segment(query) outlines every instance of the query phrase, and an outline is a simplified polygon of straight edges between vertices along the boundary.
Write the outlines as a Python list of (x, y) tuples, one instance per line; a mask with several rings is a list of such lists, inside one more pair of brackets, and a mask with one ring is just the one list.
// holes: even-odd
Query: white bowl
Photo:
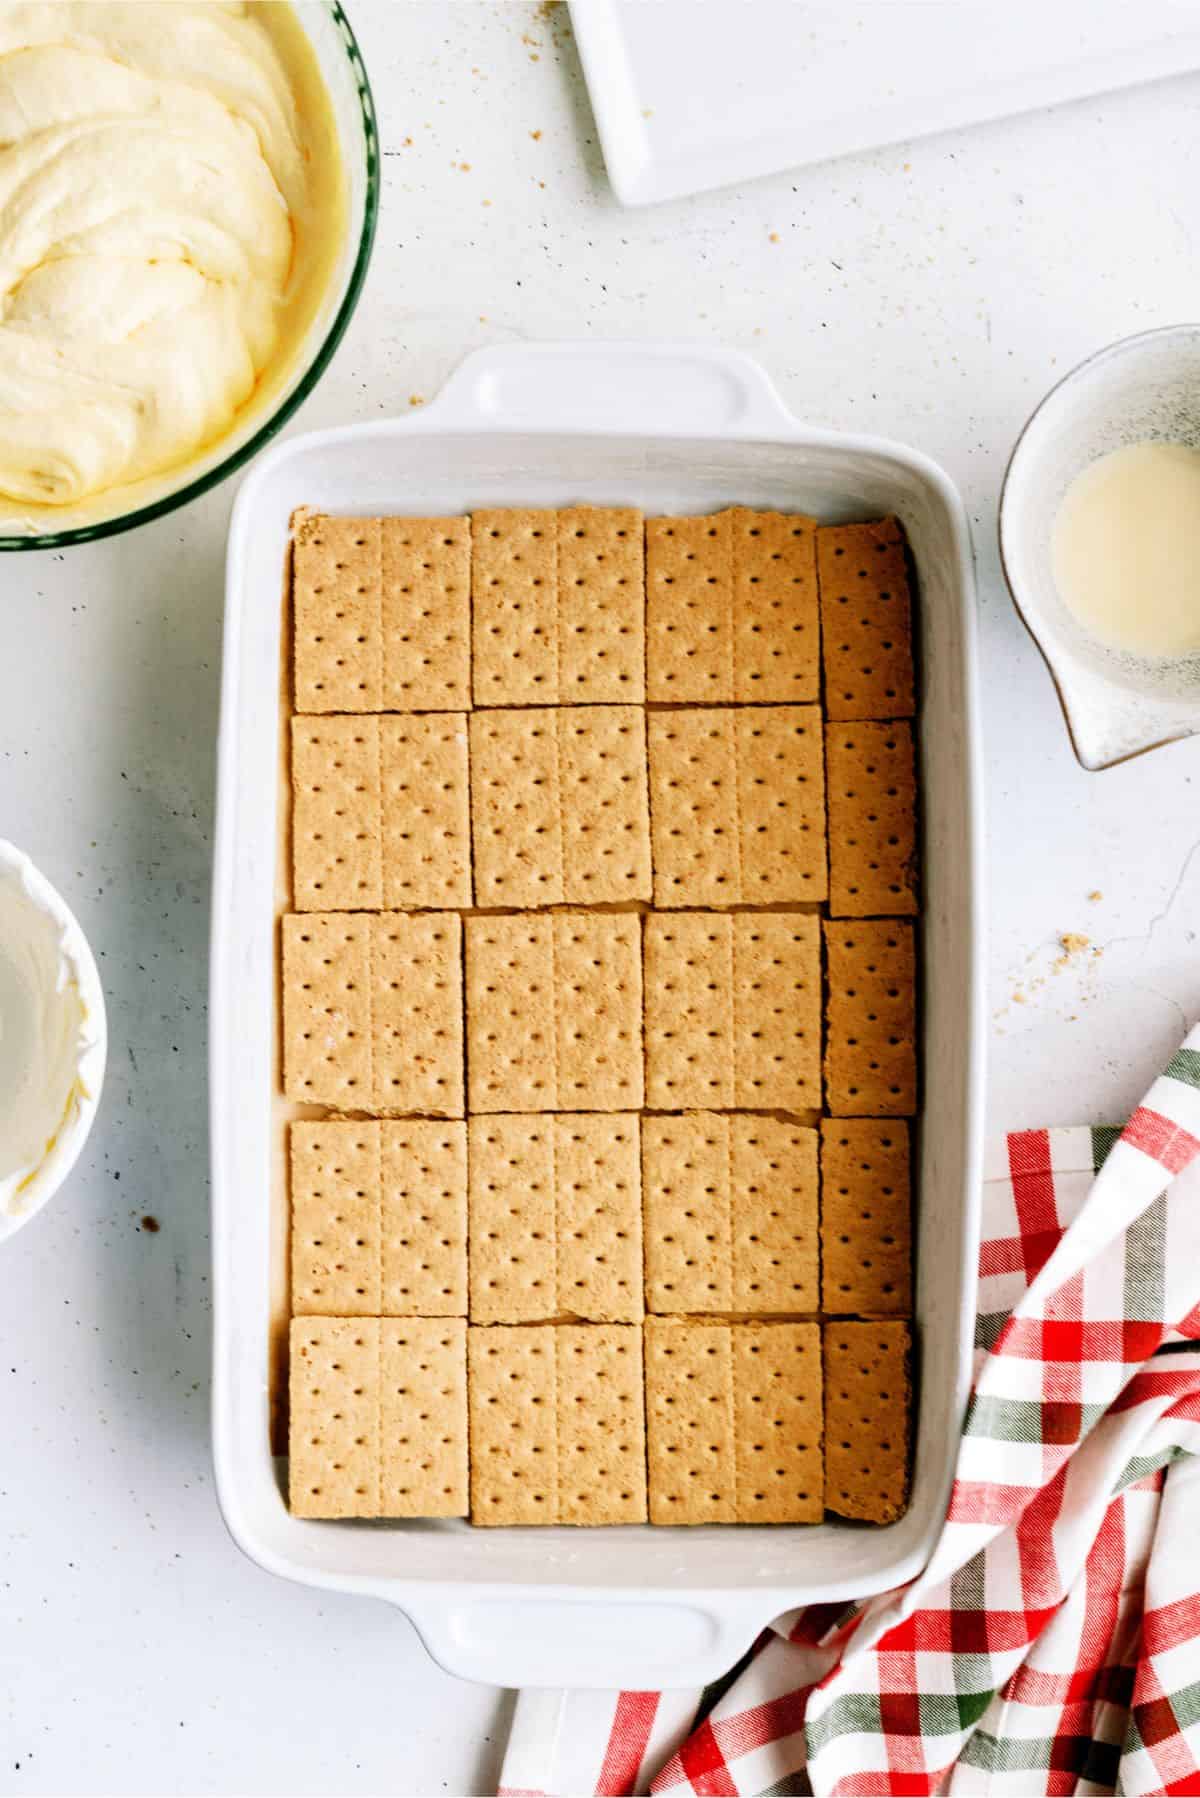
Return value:
[(1051, 542), (1055, 517), (1067, 488), (1086, 466), (1110, 451), (1145, 440), (1174, 441), (1200, 447), (1200, 324), (1183, 324), (1120, 340), (1084, 362), (1052, 389), (1029, 420), (1013, 451), (1002, 490), (999, 521), (1001, 557), (1014, 602), (1045, 658), (1058, 690), (1076, 754), (1084, 767), (1097, 770), (1153, 747), (1200, 731), (1200, 652), (1173, 658), (1140, 656), (1105, 644), (1089, 634), (1061, 598), (1052, 571)]
[[(43, 1156), (15, 1193), (6, 1199), (0, 1177), (0, 1241), (10, 1237), (43, 1208), (63, 1184), (83, 1148), (98, 1108), (105, 1067), (107, 1039), (104, 999), (94, 959), (77, 920), (59, 894), (21, 851), (0, 839), (0, 879), (40, 928), (47, 923), (57, 933), (59, 958), (58, 993), (71, 995), (72, 1006), (78, 1005), (79, 1020), (72, 1078), (64, 1080), (61, 1099), (56, 1095), (50, 1107), (57, 1122), (48, 1135)], [(0, 974), (10, 946), (0, 939)], [(21, 945), (11, 945), (15, 965)], [(0, 1033), (5, 1019), (0, 1015)]]

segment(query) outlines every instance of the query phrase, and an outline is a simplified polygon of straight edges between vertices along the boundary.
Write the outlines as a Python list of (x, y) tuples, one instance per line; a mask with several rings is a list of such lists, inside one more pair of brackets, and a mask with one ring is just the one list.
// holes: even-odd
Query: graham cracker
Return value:
[(830, 908), (834, 916), (914, 915), (917, 911), (915, 798), (916, 782), (912, 729), (907, 722), (861, 722), (828, 725), (826, 734), (829, 792)]
[(587, 1320), (612, 1324), (637, 1323), (643, 1315), (641, 1169), (639, 1151), (639, 1118), (635, 1115), (557, 1115), (553, 1120), (554, 1168), (554, 1232), (557, 1244), (557, 1311)]
[(390, 910), (468, 906), (471, 902), (471, 871), (467, 723), (464, 713), (433, 713), (393, 716), (378, 719), (383, 851), (382, 864), (383, 906)]
[(470, 706), (470, 523), (466, 517), (421, 518), (391, 517), (381, 520), (381, 575), (382, 707), (385, 711), (464, 710)]
[(556, 1327), (558, 1490), (557, 1521), (570, 1525), (593, 1526), (646, 1522), (647, 1510), (642, 1335), (637, 1325), (560, 1325)]
[(293, 663), (294, 709), (301, 713), (377, 712), (380, 708), (382, 689), (381, 622), (381, 521), (307, 514), (296, 517), (293, 528)]
[(472, 681), (475, 706), (520, 706), (557, 703), (558, 695), (557, 606), (557, 519), (552, 511), (504, 509), (475, 512), (471, 517), (473, 656)]
[(467, 1309), (467, 1156), (465, 1123), (452, 1120), (404, 1119), (373, 1126), (380, 1131), (381, 1253), (381, 1312), (386, 1316), (439, 1318), (465, 1316)]
[(737, 1514), (732, 1351), (728, 1324), (648, 1317), (644, 1329), (649, 1520), (654, 1524), (677, 1525), (736, 1521)]
[(372, 715), (293, 716), (291, 723), (293, 902), (297, 911), (378, 909), (383, 901), (379, 736), (380, 720)]
[(640, 703), (645, 697), (643, 518), (636, 509), (576, 507), (557, 512), (558, 650), (558, 698), (563, 704)]
[(833, 1116), (913, 1116), (917, 1105), (915, 1022), (915, 955), (913, 925), (897, 920), (826, 921), (827, 987), (827, 1037), (825, 1059), (826, 1108)]
[(556, 1081), (556, 1109), (584, 1111), (639, 1111), (644, 1101), (642, 1041), (642, 979), (640, 919), (636, 914), (564, 912), (553, 917)]
[(890, 719), (912, 716), (915, 710), (910, 589), (903, 531), (895, 517), (872, 523), (821, 527), (816, 534), (825, 684), (825, 712), (829, 720)]
[(645, 921), (645, 1036), (646, 1102), (652, 1109), (719, 1108), (734, 1104), (734, 918), (717, 913), (648, 914)]
[(731, 512), (733, 583), (733, 699), (742, 704), (815, 701), (819, 695), (820, 643), (815, 520), (806, 516), (733, 508)]
[(549, 1111), (557, 1108), (555, 976), (554, 971), (554, 921), (550, 915), (493, 916), (465, 919), (469, 1110), (473, 1113)]
[(587, 904), (648, 900), (652, 891), (645, 719), (641, 706), (579, 706), (560, 708), (553, 713), (557, 734), (562, 827), (563, 896), (568, 903)]
[(646, 519), (646, 692), (648, 701), (710, 704), (733, 699), (733, 556), (731, 516), (726, 511), (711, 516)]
[(287, 1098), (349, 1110), (369, 1109), (374, 1099), (371, 1037), (370, 950), (371, 919), (348, 913), (286, 915), (281, 922), (284, 1092)]
[(734, 997), (733, 1104), (740, 1108), (803, 1110), (821, 1107), (821, 977), (819, 920), (812, 914), (739, 913), (732, 918), (732, 989)]
[(441, 1117), (463, 1116), (463, 1015), (461, 922), (455, 913), (378, 914), (371, 919), (371, 978), (374, 1108), (386, 1115), (413, 1113)]
[(533, 907), (561, 903), (564, 898), (562, 806), (560, 796), (556, 713), (545, 709), (475, 711), (471, 716), (471, 804), (477, 901), (482, 906), (507, 905)]
[(821, 1176), (822, 1308), (828, 1313), (907, 1315), (911, 1309), (911, 1180), (908, 1124), (899, 1119), (828, 1118), (821, 1121)]
[(911, 1406), (909, 1364), (911, 1336), (908, 1324), (899, 1320), (831, 1322), (824, 1325), (825, 1506), (837, 1515), (863, 1521), (888, 1524), (903, 1514), (908, 1500), (908, 1448)]
[(810, 1523), (822, 1521), (825, 1506), (822, 1431), (822, 1365), (820, 1325), (814, 1322), (786, 1323), (737, 1323), (731, 1329), (736, 1456), (737, 1521), (745, 1523)]
[(556, 1331), (539, 1325), (472, 1327), (468, 1329), (468, 1396), (469, 1404), (471, 1521), (477, 1525), (494, 1526), (550, 1523), (556, 1517), (558, 1493)]
[(644, 1118), (642, 1126), (646, 1304), (651, 1314), (727, 1313), (734, 1309), (730, 1177), (730, 1119), (714, 1112), (687, 1112), (680, 1116)]
[(470, 1314), (473, 1323), (522, 1323), (552, 1318), (557, 1310), (557, 1244), (555, 1190), (554, 1120), (545, 1114), (472, 1117), (469, 1122), (469, 1192)]
[(736, 1312), (766, 1314), (816, 1312), (819, 1307), (818, 1198), (817, 1131), (774, 1118), (739, 1115), (730, 1118), (731, 1302), (728, 1308)]
[(376, 1122), (294, 1121), (290, 1127), (292, 1311), (297, 1315), (378, 1316), (381, 1312), (380, 1126)]
[(384, 1318), (379, 1325), (380, 1487), (379, 1512), (386, 1517), (465, 1517), (468, 1509), (468, 1433), (466, 1367), (466, 1324), (462, 1318)]
[(318, 1518), (378, 1516), (380, 1507), (380, 1441), (379, 1320), (372, 1318), (303, 1317), (292, 1320), (290, 1334), (289, 1504), (294, 1516)]
[(742, 902), (758, 904), (824, 900), (827, 892), (825, 798), (820, 712), (815, 705), (738, 708), (732, 714), (735, 732)]
[(743, 899), (739, 824), (737, 757), (733, 714), (730, 710), (706, 709), (649, 714), (648, 733), (655, 903), (659, 908), (730, 905)]

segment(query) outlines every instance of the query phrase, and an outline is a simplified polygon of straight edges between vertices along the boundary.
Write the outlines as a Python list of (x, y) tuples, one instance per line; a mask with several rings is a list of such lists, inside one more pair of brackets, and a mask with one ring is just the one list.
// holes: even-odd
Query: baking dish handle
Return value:
[(764, 369), (752, 357), (717, 347), (682, 343), (566, 342), (491, 346), (472, 353), (455, 369), (431, 408), (440, 424), (454, 427), (543, 431), (559, 430), (709, 437), (750, 436), (791, 436), (798, 428)]
[(434, 1659), (450, 1674), (469, 1680), (508, 1687), (570, 1687), (588, 1689), (650, 1689), (705, 1685), (732, 1667), (780, 1607), (766, 1593), (753, 1597), (734, 1593), (709, 1600), (696, 1594), (675, 1602), (623, 1602), (598, 1595), (595, 1599), (480, 1598), (469, 1602), (414, 1602), (407, 1596), (402, 1606)]

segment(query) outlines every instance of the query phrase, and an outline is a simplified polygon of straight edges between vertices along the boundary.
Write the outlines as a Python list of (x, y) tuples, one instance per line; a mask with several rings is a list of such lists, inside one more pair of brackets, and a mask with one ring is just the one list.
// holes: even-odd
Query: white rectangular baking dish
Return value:
[[(404, 1610), (448, 1671), (500, 1685), (653, 1686), (701, 1684), (724, 1672), (772, 1617), (797, 1603), (869, 1595), (913, 1576), (928, 1556), (942, 1519), (969, 1380), (980, 1173), (982, 949), (972, 562), (964, 510), (948, 478), (921, 454), (883, 441), (808, 429), (790, 416), (759, 366), (737, 354), (695, 347), (569, 344), (483, 350), (464, 362), (435, 403), (409, 418), (298, 436), (265, 453), (245, 480), (234, 507), (228, 554), (212, 948), (210, 1071), (214, 1248), (214, 1449), (218, 1496), (232, 1535), (258, 1564), (292, 1579), (391, 1600)], [(348, 514), (440, 514), (498, 505), (552, 506), (580, 502), (638, 504), (648, 512), (707, 511), (732, 503), (811, 512), (831, 521), (896, 512), (904, 522), (918, 567), (924, 841), (923, 1112), (919, 1134), (916, 1312), (920, 1373), (912, 1506), (888, 1529), (825, 1526), (481, 1530), (463, 1524), (306, 1522), (289, 1516), (268, 1436), (269, 1217), (281, 585), (291, 512), (299, 505)]]

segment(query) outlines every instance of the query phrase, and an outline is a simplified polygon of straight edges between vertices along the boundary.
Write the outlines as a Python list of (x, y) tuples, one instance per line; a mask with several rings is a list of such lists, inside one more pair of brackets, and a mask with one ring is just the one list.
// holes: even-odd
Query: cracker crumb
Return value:
[(543, 134), (541, 129), (531, 130), (529, 134), (532, 140), (536, 141), (540, 141)]
[(1097, 889), (1088, 893), (1087, 898), (1089, 902), (1094, 903), (1101, 901), (1103, 897), (1103, 893)]
[(771, 232), (769, 235), (769, 241), (776, 244), (780, 242), (780, 234), (777, 232)]
[(426, 404), (425, 396), (416, 393), (410, 394), (408, 404), (412, 407), (417, 407)]

